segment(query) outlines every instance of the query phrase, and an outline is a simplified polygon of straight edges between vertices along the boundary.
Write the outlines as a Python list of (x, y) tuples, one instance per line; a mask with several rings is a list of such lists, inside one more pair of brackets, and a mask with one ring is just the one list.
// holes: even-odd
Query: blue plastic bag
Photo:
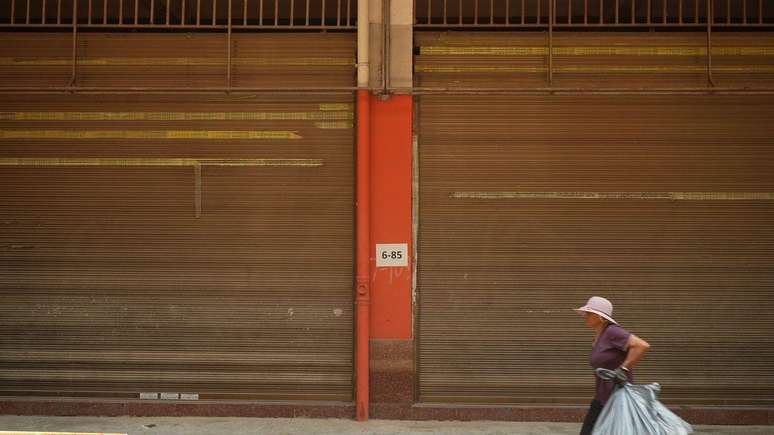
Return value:
[[(664, 406), (657, 398), (660, 391), (660, 385), (656, 383), (644, 385), (635, 385), (627, 382), (623, 382), (617, 386), (601, 413), (593, 430), (593, 435), (686, 435), (693, 432), (692, 426)], [(596, 369), (597, 376), (605, 380), (617, 380), (616, 374), (613, 370), (601, 369)]]

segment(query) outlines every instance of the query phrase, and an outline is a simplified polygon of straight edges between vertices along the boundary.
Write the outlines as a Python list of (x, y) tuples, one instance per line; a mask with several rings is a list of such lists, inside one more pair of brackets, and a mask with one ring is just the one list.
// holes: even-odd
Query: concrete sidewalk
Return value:
[[(461, 435), (573, 435), (579, 433), (580, 425), (571, 423), (532, 423), (479, 421), (475, 422), (374, 420), (364, 423), (341, 419), (275, 418), (216, 418), (182, 417), (50, 417), (25, 416), (0, 416), (0, 431), (78, 432), (117, 433), (136, 435), (244, 435), (248, 434), (299, 435), (315, 434), (334, 435), (377, 434), (381, 435), (436, 434)], [(774, 434), (774, 426), (697, 426), (696, 434), (755, 435)]]

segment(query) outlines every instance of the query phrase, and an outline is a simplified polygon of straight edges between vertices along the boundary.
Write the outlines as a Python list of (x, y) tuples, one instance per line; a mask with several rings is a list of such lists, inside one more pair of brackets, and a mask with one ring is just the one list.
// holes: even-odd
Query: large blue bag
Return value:
[[(686, 435), (693, 432), (692, 426), (664, 406), (658, 399), (661, 386), (657, 383), (642, 385), (635, 385), (628, 382), (621, 382), (616, 388), (601, 413), (593, 430), (593, 435)], [(596, 370), (597, 376), (605, 380), (619, 381), (615, 371), (600, 368)]]

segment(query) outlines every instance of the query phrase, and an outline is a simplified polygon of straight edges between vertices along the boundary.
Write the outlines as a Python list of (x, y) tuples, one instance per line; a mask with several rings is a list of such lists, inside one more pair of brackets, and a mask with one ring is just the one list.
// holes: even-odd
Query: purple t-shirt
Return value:
[[(611, 323), (599, 336), (593, 346), (590, 359), (591, 366), (595, 369), (602, 368), (614, 370), (620, 367), (625, 360), (628, 352), (627, 346), (629, 338), (631, 334), (620, 326)], [(596, 385), (595, 399), (603, 405), (605, 404), (613, 392), (615, 385), (613, 381), (601, 380), (595, 373)], [(629, 382), (633, 380), (631, 372), (629, 375)]]

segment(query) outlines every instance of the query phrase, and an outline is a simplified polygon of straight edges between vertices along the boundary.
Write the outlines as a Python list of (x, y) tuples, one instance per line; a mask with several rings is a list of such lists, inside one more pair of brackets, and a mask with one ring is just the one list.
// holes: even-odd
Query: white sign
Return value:
[(399, 243), (397, 244), (376, 244), (376, 267), (408, 267), (408, 244), (404, 243)]

